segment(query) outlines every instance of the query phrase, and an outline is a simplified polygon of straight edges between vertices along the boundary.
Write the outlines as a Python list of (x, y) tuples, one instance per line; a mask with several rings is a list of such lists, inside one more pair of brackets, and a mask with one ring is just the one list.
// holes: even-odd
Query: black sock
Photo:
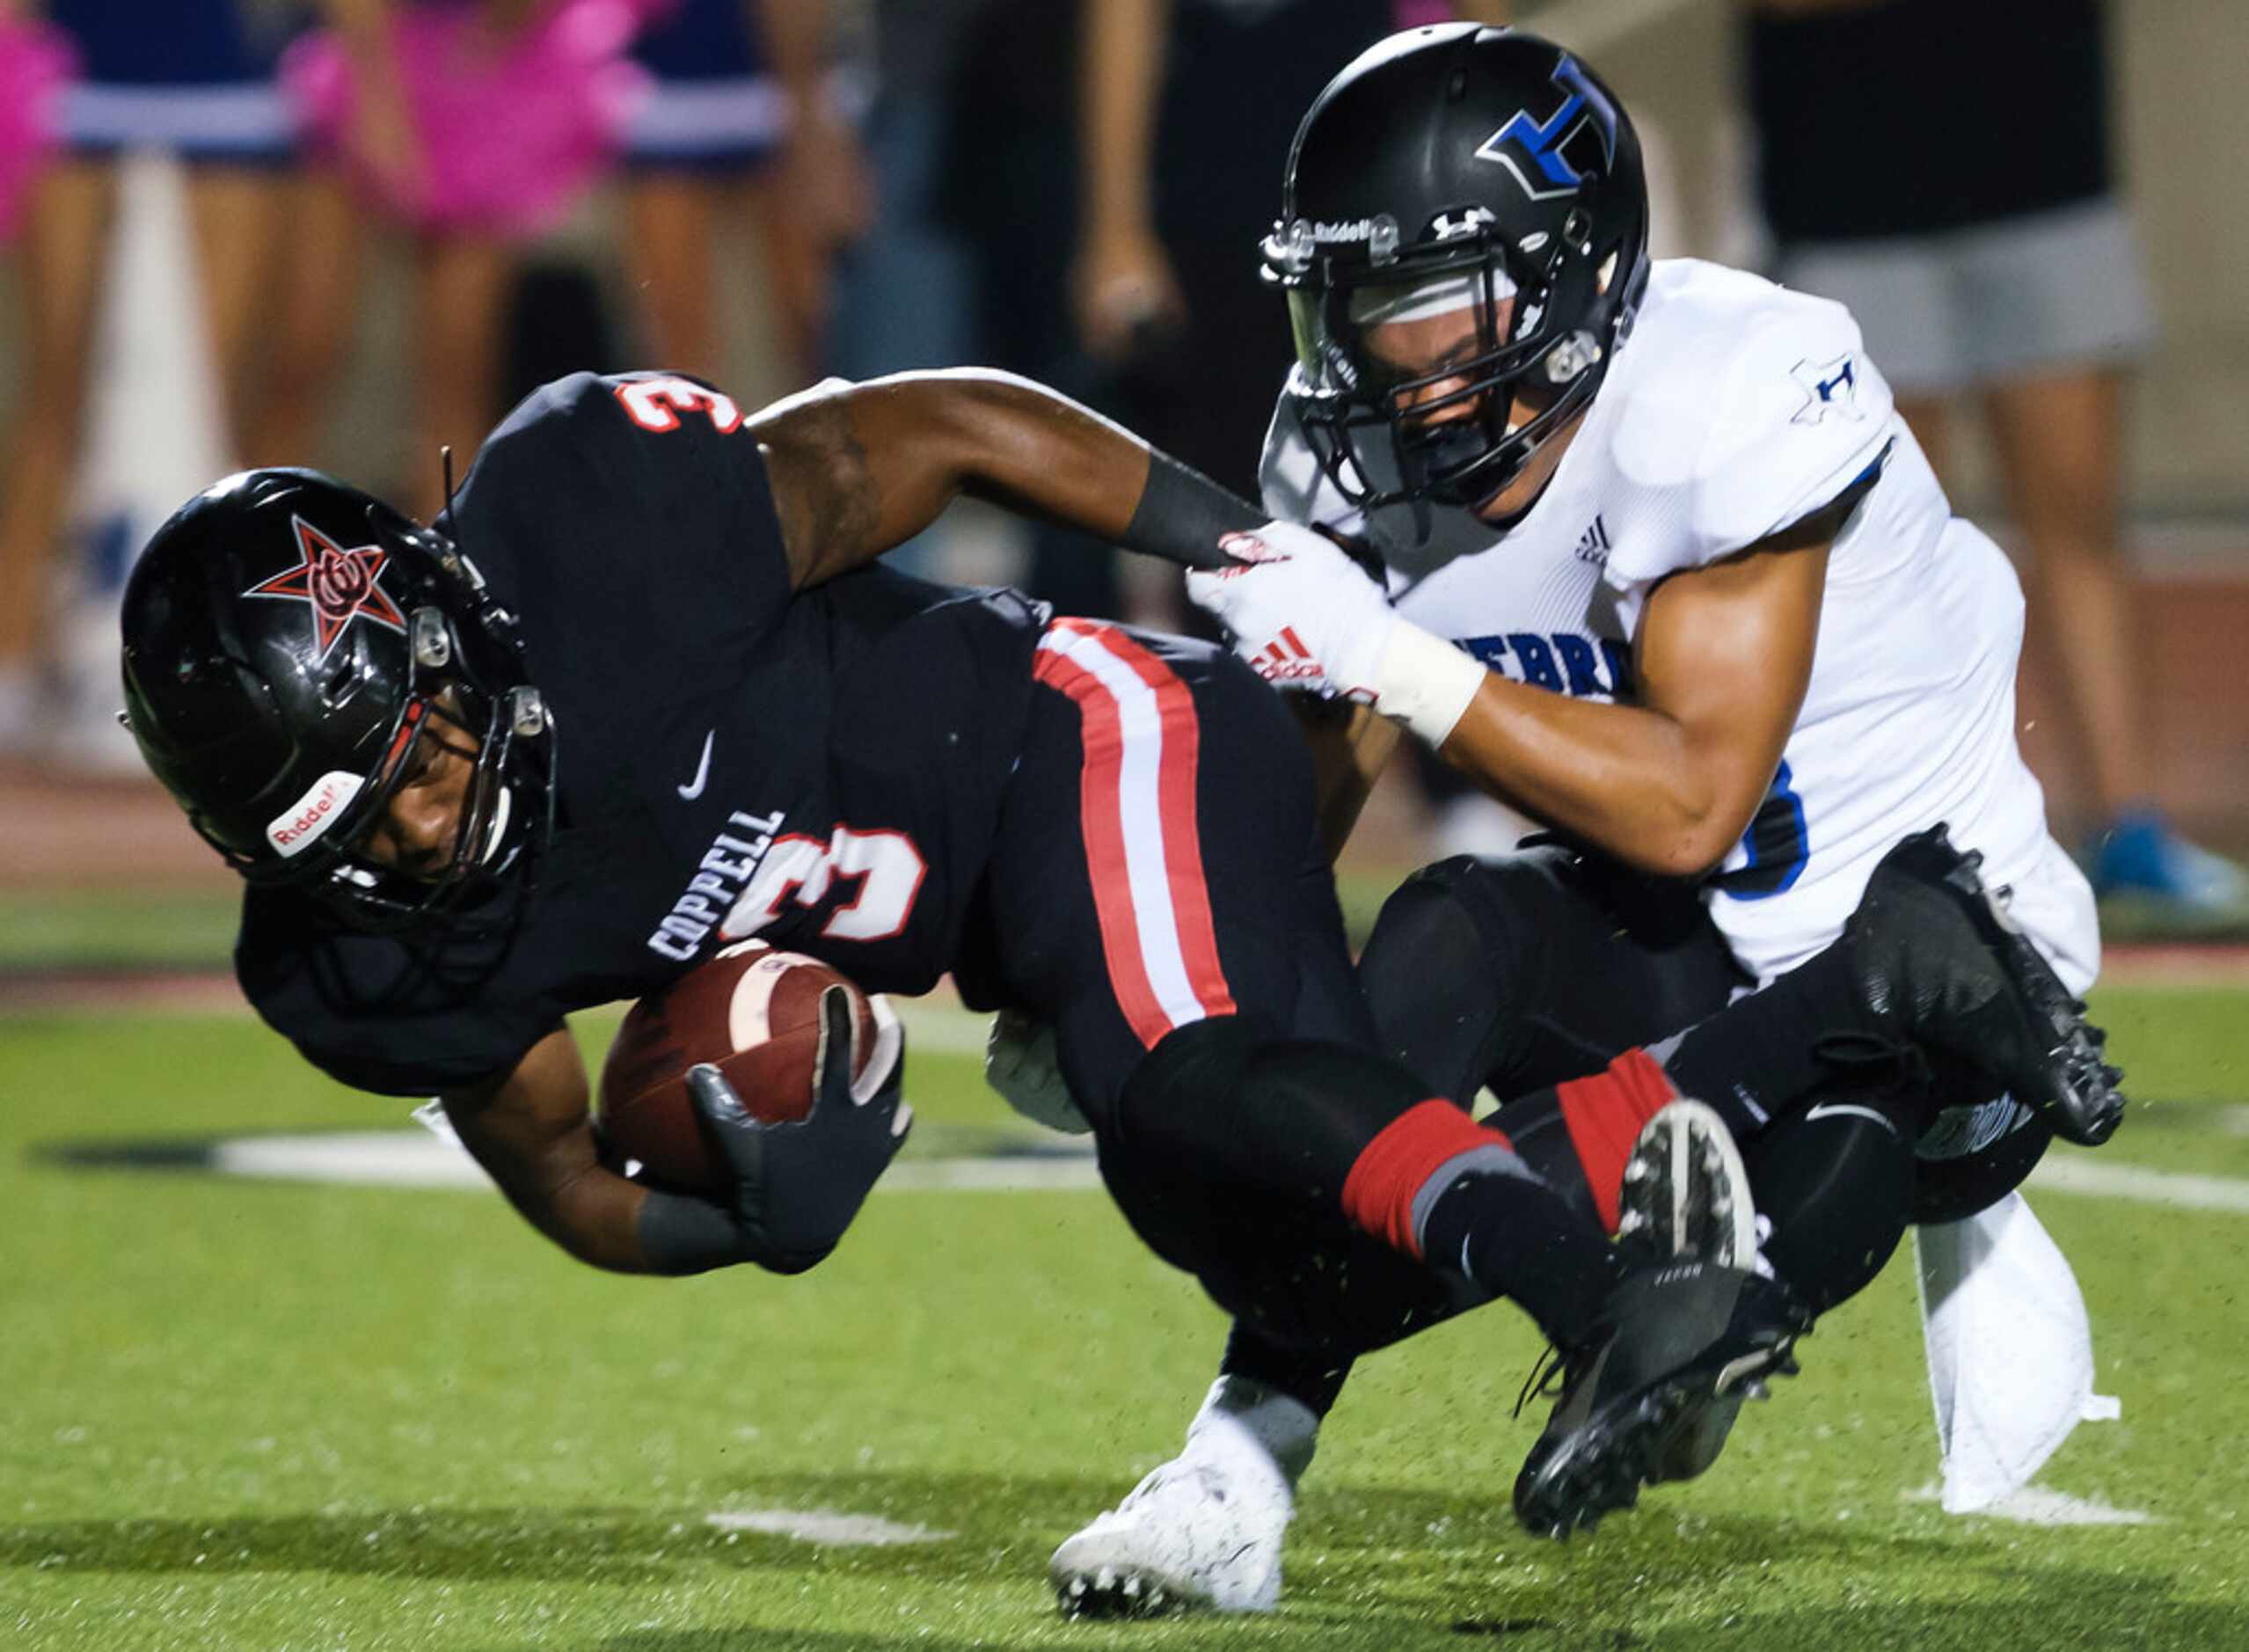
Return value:
[(1336, 1401), (1348, 1376), (1354, 1358), (1350, 1353), (1333, 1349), (1302, 1349), (1286, 1347), (1238, 1320), (1230, 1329), (1219, 1373), (1255, 1381), (1298, 1400), (1323, 1420)]
[(1486, 1291), (1513, 1298), (1560, 1346), (1582, 1344), (1620, 1272), (1615, 1251), (1596, 1223), (1584, 1218), (1552, 1188), (1525, 1174), (1468, 1170), (1436, 1195), (1420, 1227), (1422, 1257), (1432, 1266), (1459, 1269)]
[(1574, 1139), (1571, 1136), (1557, 1088), (1550, 1087), (1509, 1100), (1486, 1122), (1504, 1134), (1518, 1155), (1586, 1224), (1599, 1224), (1603, 1220)]
[(1895, 1037), (1866, 1008), (1844, 947), (1838, 942), (1799, 968), (1649, 1050), (1682, 1093), (1713, 1107), (1739, 1138), (1754, 1136), (1779, 1117), (1800, 1109), (1819, 1088), (1849, 1074), (1855, 1061), (1874, 1060), (1895, 1067)]

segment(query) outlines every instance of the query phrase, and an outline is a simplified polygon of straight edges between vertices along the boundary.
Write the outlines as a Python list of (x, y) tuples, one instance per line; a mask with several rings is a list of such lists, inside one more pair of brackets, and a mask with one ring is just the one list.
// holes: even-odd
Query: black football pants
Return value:
[[(1094, 1129), (1103, 1179), (1134, 1230), (1161, 1257), (1195, 1274), (1219, 1305), (1291, 1345), (1375, 1347), (1469, 1300), (1466, 1289), (1356, 1230), (1321, 1191), (1352, 1136), (1430, 1097), (1405, 1069), (1379, 1058), (1315, 824), (1310, 752), (1286, 703), (1228, 653), (1211, 645), (1093, 622), (1058, 620), (1041, 647), (1021, 755), (1004, 800), (971, 955), (959, 973), (969, 1001), (1019, 1005), (1054, 1025), (1062, 1075)], [(1189, 1069), (1244, 1071), (1243, 1047), (1260, 1050), (1260, 1093), (1252, 1098), (1196, 1081)], [(1157, 1107), (1199, 1109), (1200, 1117), (1149, 1117)], [(1186, 1082), (1157, 1083), (1164, 1067), (1181, 1068)]]

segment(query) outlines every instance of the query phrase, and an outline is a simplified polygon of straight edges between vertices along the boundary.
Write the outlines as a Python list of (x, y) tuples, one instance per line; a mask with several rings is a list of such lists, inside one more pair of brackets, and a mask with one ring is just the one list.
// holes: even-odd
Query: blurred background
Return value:
[[(2249, 11), (2225, 0), (2016, 5), (1991, 0), (0, 0), (0, 900), (18, 963), (71, 957), (124, 925), (145, 945), (177, 911), (181, 952), (215, 961), (229, 877), (147, 782), (113, 720), (113, 600), (136, 545), (190, 492), (241, 463), (318, 464), (432, 515), (484, 430), (533, 384), (573, 369), (660, 366), (705, 375), (754, 405), (817, 379), (966, 362), (1016, 369), (1089, 400), (1245, 493), (1289, 348), (1282, 306), (1259, 284), (1254, 245), (1276, 212), (1289, 134), (1321, 83), (1391, 27), (1464, 16), (1525, 24), (1581, 50), (1624, 94), (1651, 151), (1657, 251), (1757, 267), (1851, 303), (1955, 499), (2019, 554), (2034, 605), (2022, 704), (2025, 748), (2048, 785), (2056, 825), (2100, 875), (2119, 932), (2229, 932), (2243, 926), (2241, 881), (2223, 855), (2249, 846), (2249, 692), (2232, 648), (2249, 628), (2249, 191), (2238, 65), (2249, 60)], [(898, 558), (938, 578), (1024, 582), (1069, 610), (1182, 622), (1172, 574), (964, 506)], [(1446, 850), (1503, 843), (1507, 825), (1431, 771), (1398, 769), (1351, 852), (1370, 881)]]

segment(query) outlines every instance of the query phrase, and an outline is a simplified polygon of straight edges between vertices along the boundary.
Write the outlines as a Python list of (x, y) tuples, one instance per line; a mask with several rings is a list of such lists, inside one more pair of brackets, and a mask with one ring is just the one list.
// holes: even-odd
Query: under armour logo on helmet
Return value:
[(1488, 208), (1481, 206), (1471, 206), (1457, 212), (1440, 213), (1431, 223), (1431, 233), (1440, 241), (1466, 238), (1486, 227), (1497, 227), (1498, 216)]
[(1561, 55), (1551, 78), (1567, 93), (1559, 107), (1544, 121), (1534, 120), (1527, 109), (1519, 110), (1474, 152), (1477, 158), (1497, 162), (1508, 169), (1532, 201), (1548, 200), (1576, 192), (1584, 183), (1584, 174), (1566, 157), (1564, 150), (1589, 127), (1600, 140), (1604, 164), (1613, 164), (1618, 118), (1615, 106), (1570, 55)]
[(294, 514), (291, 520), (301, 562), (241, 593), (244, 596), (302, 600), (312, 609), (315, 622), (316, 664), (325, 660), (337, 640), (354, 619), (363, 617), (405, 634), (406, 619), (379, 582), (391, 554), (377, 545), (346, 549)]

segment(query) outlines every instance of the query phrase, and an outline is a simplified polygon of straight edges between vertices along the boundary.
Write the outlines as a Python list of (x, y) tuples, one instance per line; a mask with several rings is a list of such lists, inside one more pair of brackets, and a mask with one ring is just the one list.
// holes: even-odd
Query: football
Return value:
[(814, 959), (750, 940), (731, 946), (666, 989), (639, 999), (627, 1014), (603, 1063), (597, 1116), (610, 1161), (671, 1188), (722, 1200), (732, 1191), (725, 1165), (709, 1147), (688, 1093), (686, 1073), (697, 1064), (718, 1065), (753, 1116), (774, 1123), (802, 1119), (811, 1109), (821, 1032), (819, 1005), (827, 989), (840, 985), (851, 994), (861, 1065), (873, 1049), (875, 1022), (867, 997), (841, 974)]

